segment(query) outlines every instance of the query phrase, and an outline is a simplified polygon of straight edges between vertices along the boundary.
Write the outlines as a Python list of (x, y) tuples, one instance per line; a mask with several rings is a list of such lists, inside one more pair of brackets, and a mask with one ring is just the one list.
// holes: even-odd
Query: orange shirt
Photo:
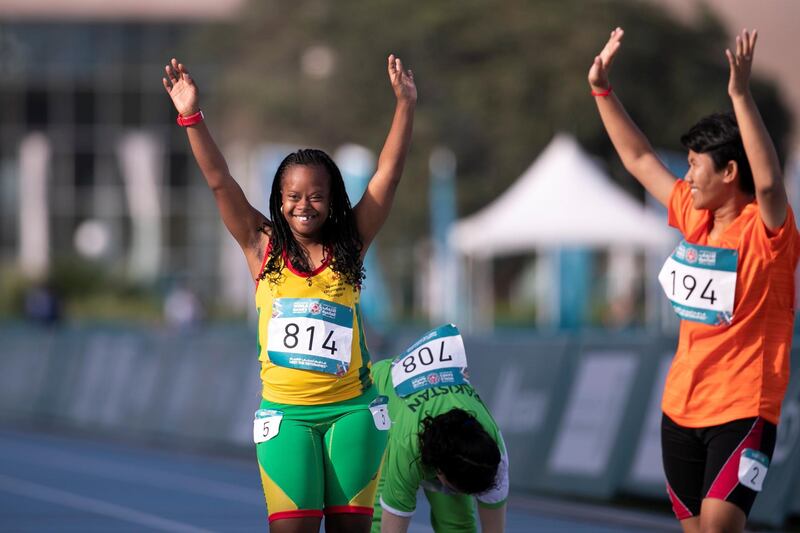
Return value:
[(800, 238), (791, 207), (782, 228), (771, 235), (760, 217), (758, 206), (755, 202), (748, 204), (718, 240), (709, 239), (711, 212), (693, 209), (690, 185), (679, 179), (670, 195), (668, 223), (680, 230), (688, 243), (738, 250), (738, 260), (733, 319), (732, 324), (714, 326), (686, 320), (681, 321), (678, 346), (667, 379), (662, 402), (662, 410), (678, 424), (687, 427), (707, 427), (743, 418), (760, 416), (777, 425), (782, 400), (788, 383), (791, 344), (794, 319), (794, 272), (800, 253)]

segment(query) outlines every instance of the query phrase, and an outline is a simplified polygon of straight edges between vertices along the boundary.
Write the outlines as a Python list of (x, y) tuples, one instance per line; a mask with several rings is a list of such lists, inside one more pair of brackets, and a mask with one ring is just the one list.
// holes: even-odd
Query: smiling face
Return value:
[(319, 165), (292, 165), (285, 170), (281, 182), (282, 213), (294, 235), (300, 238), (318, 240), (321, 230), (330, 213), (331, 196), (330, 191), (330, 177), (326, 169)]
[(728, 162), (722, 169), (716, 170), (712, 157), (706, 153), (699, 153), (689, 150), (688, 158), (689, 168), (684, 180), (690, 185), (694, 209), (702, 209), (715, 210), (723, 204), (729, 195), (735, 193), (736, 163), (732, 161)]

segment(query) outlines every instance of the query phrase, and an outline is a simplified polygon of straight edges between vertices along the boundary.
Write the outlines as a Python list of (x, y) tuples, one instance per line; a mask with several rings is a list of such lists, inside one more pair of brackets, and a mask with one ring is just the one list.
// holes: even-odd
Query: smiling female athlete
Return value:
[(388, 216), (409, 146), (417, 94), (413, 76), (394, 55), (389, 55), (387, 69), (396, 100), (394, 117), (374, 175), (359, 203), (351, 208), (340, 171), (328, 155), (319, 150), (300, 150), (287, 156), (276, 171), (269, 200), (269, 219), (249, 204), (206, 127), (199, 103), (198, 90), (187, 69), (174, 58), (167, 66), (163, 84), (179, 114), (178, 123), (186, 128), (192, 151), (216, 201), (223, 223), (242, 248), (256, 287), (255, 299), (258, 312), (258, 342), (263, 386), (262, 401), (254, 421), (254, 437), (271, 532), (318, 532), (324, 515), (326, 532), (368, 532), (379, 467), (388, 433), (376, 426), (371, 412), (376, 395), (370, 372), (370, 359), (364, 336), (359, 300), (364, 254)]

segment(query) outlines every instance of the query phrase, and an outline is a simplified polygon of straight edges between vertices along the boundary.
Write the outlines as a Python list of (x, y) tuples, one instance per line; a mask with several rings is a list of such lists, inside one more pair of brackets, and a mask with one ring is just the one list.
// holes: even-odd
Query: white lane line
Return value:
[(180, 522), (168, 519), (122, 506), (87, 497), (79, 496), (65, 491), (0, 474), (0, 490), (11, 493), (76, 509), (106, 516), (163, 531), (184, 533), (212, 533), (211, 531)]
[[(40, 447), (40, 453), (34, 453), (30, 450), (37, 446), (29, 446), (13, 453), (15, 460), (25, 460), (40, 465), (44, 465), (54, 468), (109, 479), (139, 483), (161, 488), (169, 487), (191, 493), (214, 497), (226, 500), (255, 505), (264, 505), (263, 494), (256, 483), (251, 489), (230, 483), (209, 480), (204, 478), (159, 470), (143, 466), (135, 466), (127, 465), (120, 461), (93, 459), (74, 453), (53, 451), (48, 448)], [(0, 445), (4, 442), (0, 437)]]

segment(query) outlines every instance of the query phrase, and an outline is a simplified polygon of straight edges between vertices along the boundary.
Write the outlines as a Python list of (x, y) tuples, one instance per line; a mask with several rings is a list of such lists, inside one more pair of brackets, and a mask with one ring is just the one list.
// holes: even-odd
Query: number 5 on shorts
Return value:
[(280, 425), (283, 415), (282, 411), (264, 409), (260, 409), (255, 412), (253, 430), (253, 439), (256, 444), (267, 441), (275, 437), (279, 433)]

